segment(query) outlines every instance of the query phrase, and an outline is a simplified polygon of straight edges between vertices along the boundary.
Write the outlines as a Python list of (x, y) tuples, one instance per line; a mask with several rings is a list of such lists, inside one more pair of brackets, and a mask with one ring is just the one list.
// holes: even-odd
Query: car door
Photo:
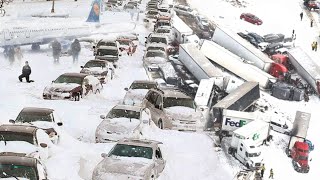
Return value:
[(150, 109), (151, 113), (151, 117), (155, 124), (156, 122), (157, 124), (158, 118), (159, 120), (159, 115), (157, 109), (155, 107), (155, 103), (157, 99), (158, 96), (156, 92), (152, 91), (148, 91), (150, 92), (146, 95), (146, 99), (145, 101), (146, 107)]
[(42, 160), (46, 160), (49, 156), (50, 152), (50, 147), (52, 144), (52, 143), (47, 133), (41, 129), (37, 129), (35, 136), (36, 136), (37, 145), (39, 149), (39, 153), (40, 157)]
[(158, 147), (155, 152), (155, 159), (156, 167), (155, 165), (156, 170), (155, 170), (157, 173), (157, 177), (159, 176), (159, 172), (160, 173), (164, 170), (165, 166), (165, 160), (163, 159), (161, 151), (159, 147)]

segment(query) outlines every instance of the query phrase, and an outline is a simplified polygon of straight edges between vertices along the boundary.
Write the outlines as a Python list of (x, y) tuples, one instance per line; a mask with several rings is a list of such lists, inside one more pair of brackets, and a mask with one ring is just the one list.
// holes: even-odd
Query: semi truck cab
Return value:
[(308, 161), (309, 151), (309, 146), (307, 143), (303, 142), (296, 141), (294, 145), (290, 151), (289, 152), (289, 156), (293, 157), (292, 158), (292, 162), (295, 170), (299, 172), (306, 173), (308, 173), (309, 169)]

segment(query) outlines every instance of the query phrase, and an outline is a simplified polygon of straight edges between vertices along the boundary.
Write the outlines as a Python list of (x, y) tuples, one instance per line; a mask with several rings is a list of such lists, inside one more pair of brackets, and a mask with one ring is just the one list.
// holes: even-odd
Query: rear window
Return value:
[(0, 131), (0, 141), (22, 141), (30, 143), (30, 144), (34, 144), (34, 136), (31, 134), (15, 132), (6, 131), (2, 131), (1, 133)]
[(158, 33), (170, 33), (170, 30), (168, 29), (159, 29), (155, 32)]
[(167, 42), (166, 38), (160, 37), (151, 37), (150, 40), (151, 42), (162, 43), (167, 44)]
[(132, 83), (130, 87), (130, 89), (147, 89), (156, 88), (157, 87), (156, 84), (146, 83)]
[(0, 179), (5, 178), (9, 178), (13, 175), (18, 178), (15, 179), (17, 179), (24, 178), (32, 180), (37, 180), (38, 178), (38, 176), (36, 168), (34, 167), (20, 165), (8, 164), (0, 164)]

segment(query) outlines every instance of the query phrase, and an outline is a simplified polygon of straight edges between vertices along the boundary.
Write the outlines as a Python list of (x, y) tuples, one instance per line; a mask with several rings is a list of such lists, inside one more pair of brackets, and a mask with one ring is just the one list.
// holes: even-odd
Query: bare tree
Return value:
[(5, 15), (6, 12), (4, 7), (6, 6), (4, 5), (7, 5), (12, 2), (14, 1), (12, 0), (0, 0), (0, 17)]

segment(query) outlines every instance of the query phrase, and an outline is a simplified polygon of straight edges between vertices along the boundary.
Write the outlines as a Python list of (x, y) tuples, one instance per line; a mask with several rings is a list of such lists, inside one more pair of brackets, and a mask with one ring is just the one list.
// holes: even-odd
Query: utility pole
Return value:
[(52, 0), (52, 6), (51, 13), (54, 13), (54, 10), (55, 0)]

